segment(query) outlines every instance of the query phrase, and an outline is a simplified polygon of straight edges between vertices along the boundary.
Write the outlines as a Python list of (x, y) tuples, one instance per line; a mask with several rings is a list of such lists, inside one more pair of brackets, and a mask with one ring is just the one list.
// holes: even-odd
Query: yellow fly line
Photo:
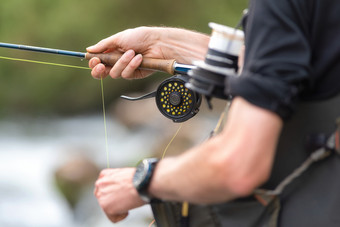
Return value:
[(64, 67), (71, 68), (82, 69), (91, 70), (91, 68), (87, 67), (76, 66), (72, 65), (62, 64), (48, 62), (32, 60), (25, 59), (15, 58), (0, 56), (0, 59), (15, 61), (25, 62), (32, 63), (48, 65)]
[(104, 124), (105, 140), (106, 151), (107, 167), (108, 168), (110, 168), (109, 159), (109, 155), (108, 142), (107, 127), (106, 118), (106, 114), (104, 95), (104, 91), (103, 78), (101, 78), (101, 89), (102, 105), (103, 116)]
[[(0, 56), (0, 59), (15, 61), (25, 62), (32, 63), (48, 65), (63, 67), (80, 69), (91, 70), (91, 68), (64, 64), (54, 63), (41, 61), (31, 60), (25, 59), (15, 58)], [(104, 124), (105, 140), (106, 154), (107, 164), (107, 168), (109, 168), (110, 167), (109, 160), (108, 138), (107, 133), (107, 128), (106, 119), (105, 108), (104, 91), (103, 80), (101, 77), (101, 96), (102, 102), (103, 116)]]
[[(64, 64), (55, 63), (40, 61), (24, 59), (7, 57), (0, 56), (0, 59), (15, 61), (25, 62), (32, 63), (48, 65), (63, 67), (81, 69), (91, 70), (91, 68)], [(106, 112), (105, 108), (104, 91), (103, 80), (101, 77), (101, 94), (102, 102), (103, 116), (104, 124), (105, 140), (106, 154), (107, 164), (107, 168), (110, 168), (109, 157), (108, 140), (107, 129), (106, 116), (105, 112)], [(169, 147), (179, 132), (182, 126), (182, 124), (180, 124), (180, 125), (176, 132), (163, 152), (162, 159), (164, 158)], [(189, 205), (187, 202), (183, 202), (182, 209), (182, 214), (183, 218), (188, 216)], [(155, 220), (153, 220), (150, 224), (149, 226), (151, 226), (154, 224)]]

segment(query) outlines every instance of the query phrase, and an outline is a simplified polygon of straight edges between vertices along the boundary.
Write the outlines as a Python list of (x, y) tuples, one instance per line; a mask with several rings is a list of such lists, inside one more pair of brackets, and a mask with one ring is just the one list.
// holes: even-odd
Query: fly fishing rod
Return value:
[[(173, 59), (167, 60), (163, 59), (143, 58), (142, 62), (139, 68), (148, 69), (164, 72), (175, 76), (169, 78), (162, 82), (156, 91), (150, 93), (139, 97), (120, 96), (126, 100), (135, 101), (155, 97), (156, 104), (161, 113), (166, 117), (176, 122), (183, 122), (193, 117), (198, 113), (201, 102), (201, 95), (197, 94), (184, 86), (189, 80), (188, 72), (196, 67), (192, 65), (178, 63)], [(0, 43), (0, 48), (8, 48), (29, 51), (39, 52), (60, 55), (76, 57), (89, 60), (94, 57), (98, 57), (102, 63), (109, 66), (113, 66), (119, 59), (123, 55), (115, 53), (86, 53), (64, 50), (30, 46), (5, 43)]]
[[(17, 49), (19, 50), (39, 52), (52, 54), (69, 56), (76, 57), (89, 60), (94, 57), (98, 57), (102, 63), (109, 66), (113, 66), (119, 59), (123, 55), (115, 53), (87, 53), (71, 51), (56, 49), (47, 48), (32, 46), (4, 43), (0, 42), (0, 47), (3, 48)], [(143, 58), (140, 68), (153, 70), (158, 71), (165, 72), (172, 75), (177, 74), (184, 74), (186, 75), (188, 71), (194, 68), (196, 66), (185, 64), (177, 63), (175, 59), (168, 59), (170, 60), (147, 58)]]

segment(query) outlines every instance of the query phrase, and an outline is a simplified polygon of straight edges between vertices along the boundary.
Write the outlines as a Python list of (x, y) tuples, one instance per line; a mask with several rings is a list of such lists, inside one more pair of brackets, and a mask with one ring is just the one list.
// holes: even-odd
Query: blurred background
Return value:
[[(92, 79), (89, 70), (66, 68), (0, 59), (0, 226), (5, 227), (113, 226), (104, 216), (93, 195), (93, 185), (101, 169), (107, 167), (100, 81)], [(150, 0), (146, 1), (128, 0), (115, 1), (103, 0), (90, 1), (48, 0), (2, 0), (0, 4), (0, 42), (38, 46), (84, 52), (86, 47), (95, 44), (100, 40), (124, 29), (145, 25), (182, 27), (210, 34), (209, 21), (231, 26), (235, 26), (241, 18), (243, 9), (247, 8), (247, 0), (194, 0), (178, 1)], [(140, 159), (151, 156), (160, 156), (179, 126), (162, 116), (159, 112), (153, 99), (130, 103), (119, 99), (122, 94), (135, 96), (155, 90), (158, 84), (169, 76), (161, 73), (157, 73), (147, 79), (135, 81), (115, 80), (108, 78), (104, 80), (105, 104), (107, 111), (107, 119), (109, 158), (110, 167), (134, 166)], [(206, 103), (202, 103), (201, 111), (196, 117), (183, 124), (181, 131), (169, 148), (167, 155), (175, 155), (203, 141), (214, 127), (225, 105), (222, 101), (214, 100), (214, 111), (208, 111)], [(20, 58), (81, 66), (87, 67), (87, 62), (76, 58), (5, 49), (0, 49), (0, 56)], [(146, 206), (132, 211), (126, 220), (114, 226), (148, 226), (152, 219), (150, 208)]]

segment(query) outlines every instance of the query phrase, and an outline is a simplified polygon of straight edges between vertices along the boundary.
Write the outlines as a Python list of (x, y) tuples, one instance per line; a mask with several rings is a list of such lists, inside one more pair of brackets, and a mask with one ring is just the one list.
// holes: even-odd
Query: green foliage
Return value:
[[(232, 26), (236, 25), (241, 16), (243, 9), (247, 7), (247, 0), (189, 0), (185, 1), (175, 0), (170, 1), (160, 0), (150, 0), (146, 1), (134, 0), (95, 0), (72, 1), (66, 0), (13, 0), (0, 2), (0, 42), (5, 42), (71, 50), (85, 52), (85, 48), (121, 30), (142, 25), (183, 27), (203, 32), (210, 33), (207, 24), (211, 21)], [(100, 110), (100, 82), (92, 79), (89, 71), (78, 69), (72, 69), (18, 62), (14, 62), (0, 59), (0, 115), (25, 114), (77, 114)], [(107, 102), (111, 102), (121, 94), (129, 92), (142, 90), (145, 85), (151, 81), (156, 80), (157, 76), (141, 81), (130, 81), (106, 79), (104, 84), (107, 98)], [(87, 62), (72, 58), (12, 50), (0, 49), (0, 56), (5, 56), (38, 60), (83, 66), (87, 66)]]

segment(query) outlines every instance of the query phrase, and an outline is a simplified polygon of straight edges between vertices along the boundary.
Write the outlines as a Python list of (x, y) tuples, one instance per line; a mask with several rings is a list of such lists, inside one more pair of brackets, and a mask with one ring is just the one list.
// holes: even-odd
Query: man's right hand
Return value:
[(138, 79), (146, 77), (153, 72), (149, 70), (140, 70), (138, 68), (142, 61), (142, 56), (156, 58), (163, 58), (161, 52), (153, 49), (152, 46), (157, 38), (159, 32), (157, 28), (139, 27), (138, 28), (130, 29), (123, 31), (102, 40), (93, 46), (87, 48), (87, 51), (91, 53), (100, 53), (115, 52), (123, 55), (122, 56), (113, 67), (104, 65), (101, 63), (99, 58), (92, 58), (89, 63), (89, 67), (93, 69), (91, 74), (95, 78), (105, 77), (109, 75), (113, 78), (117, 78), (122, 77), (126, 79)]
[(87, 51), (91, 53), (105, 53), (112, 52), (122, 54), (122, 56), (113, 67), (102, 64), (99, 58), (92, 58), (89, 63), (89, 65), (92, 69), (92, 76), (97, 79), (106, 77), (108, 74), (113, 78), (138, 79), (147, 77), (155, 71), (142, 69), (138, 69), (143, 57), (159, 59), (175, 59), (181, 63), (190, 64), (194, 60), (203, 59), (208, 46), (209, 36), (204, 34), (183, 29), (162, 27), (138, 27), (133, 29), (128, 29), (113, 35), (107, 38), (102, 40), (93, 46), (87, 48)]

